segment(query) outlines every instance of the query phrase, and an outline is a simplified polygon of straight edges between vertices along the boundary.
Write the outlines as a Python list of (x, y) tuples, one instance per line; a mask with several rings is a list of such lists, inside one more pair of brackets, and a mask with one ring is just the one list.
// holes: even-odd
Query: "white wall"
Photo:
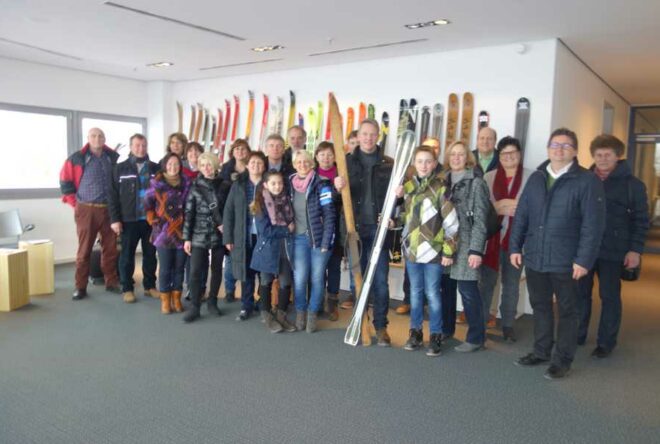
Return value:
[(590, 140), (603, 132), (603, 114), (604, 102), (607, 102), (614, 107), (614, 115), (613, 134), (627, 144), (629, 115), (629, 105), (592, 72), (563, 45), (557, 42), (552, 119), (552, 128), (568, 127), (577, 133), (579, 144), (578, 159), (581, 165), (587, 167), (592, 164), (589, 148)]
[[(491, 116), (491, 126), (497, 130), (500, 136), (513, 133), (516, 101), (523, 96), (529, 98), (532, 107), (526, 161), (531, 165), (537, 165), (544, 156), (543, 148), (550, 126), (554, 64), (555, 40), (525, 43), (527, 50), (523, 55), (516, 52), (517, 45), (510, 45), (412, 56), (243, 76), (173, 83), (165, 127), (174, 130), (175, 101), (184, 102), (184, 128), (188, 127), (190, 105), (199, 101), (214, 111), (220, 104), (224, 110), (224, 99), (230, 99), (234, 93), (241, 96), (240, 134), (244, 134), (247, 115), (247, 90), (254, 90), (257, 96), (251, 144), (256, 144), (262, 115), (262, 94), (267, 93), (272, 101), (278, 96), (284, 97), (288, 112), (288, 90), (294, 90), (297, 98), (297, 110), (306, 115), (307, 108), (322, 99), (327, 112), (327, 97), (330, 90), (336, 94), (342, 113), (349, 106), (357, 107), (360, 101), (375, 104), (378, 119), (384, 110), (390, 114), (391, 126), (396, 127), (400, 99), (415, 97), (421, 105), (432, 105), (438, 101), (446, 107), (448, 94), (455, 93), (473, 92), (475, 102), (475, 120), (480, 109), (488, 110)], [(393, 153), (395, 139), (390, 136), (387, 153)], [(473, 130), (473, 143), (476, 137)]]
[[(66, 109), (140, 117), (147, 117), (149, 113), (147, 84), (143, 82), (67, 69), (0, 58), (0, 102)], [(77, 240), (72, 209), (57, 199), (28, 199), (24, 200), (0, 200), (0, 211), (19, 207), (24, 223), (36, 224), (36, 229), (25, 235), (25, 239), (40, 239), (47, 238), (54, 241), (56, 262), (74, 260), (77, 247)], [(18, 148), (0, 145), (0, 151)]]

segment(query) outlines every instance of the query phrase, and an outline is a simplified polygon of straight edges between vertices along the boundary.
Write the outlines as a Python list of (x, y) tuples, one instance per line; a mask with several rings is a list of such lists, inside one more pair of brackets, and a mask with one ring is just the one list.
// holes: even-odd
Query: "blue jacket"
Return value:
[[(306, 195), (307, 197), (307, 223), (312, 245), (312, 248), (320, 248), (329, 250), (333, 247), (335, 239), (335, 227), (337, 216), (333, 201), (333, 188), (331, 182), (315, 173), (315, 175), (308, 187)], [(290, 182), (289, 186), (289, 191), (291, 199), (293, 202), (294, 191), (293, 186)], [(291, 175), (288, 182), (295, 176)]]
[(559, 273), (572, 272), (573, 262), (590, 270), (598, 256), (605, 225), (605, 201), (602, 183), (594, 174), (581, 167), (575, 161), (568, 171), (557, 179), (548, 191), (547, 186), (548, 174), (546, 170), (549, 161), (545, 161), (530, 177), (520, 197), (513, 222), (510, 240), (510, 254), (523, 253), (525, 266), (538, 272), (555, 272)]
[(625, 256), (630, 250), (642, 254), (649, 224), (648, 202), (645, 184), (632, 175), (631, 168), (626, 160), (620, 160), (617, 166), (603, 182), (606, 201), (606, 210), (607, 214), (604, 234), (598, 258), (606, 260), (623, 262)]
[(265, 212), (254, 216), (257, 229), (257, 242), (253, 250), (250, 268), (257, 271), (278, 275), (280, 271), (279, 269), (281, 250), (281, 243), (284, 241), (287, 253), (290, 262), (292, 257), (291, 252), (292, 244), (288, 227), (282, 226), (272, 225), (267, 213)]

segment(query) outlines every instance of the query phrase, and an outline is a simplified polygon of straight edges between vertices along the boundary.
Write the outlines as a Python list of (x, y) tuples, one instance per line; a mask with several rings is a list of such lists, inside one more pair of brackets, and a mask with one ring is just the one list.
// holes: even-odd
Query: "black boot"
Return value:
[(436, 357), (441, 355), (441, 346), (442, 342), (440, 333), (433, 333), (430, 335), (429, 346), (426, 355), (430, 357)]
[(190, 323), (200, 318), (200, 306), (196, 306), (191, 304), (186, 311), (183, 317), (183, 321), (186, 323)]
[(409, 329), (409, 338), (405, 345), (404, 344), (404, 349), (410, 351), (418, 350), (423, 344), (423, 334), (421, 329)]
[(213, 295), (208, 297), (207, 304), (207, 309), (209, 314), (217, 316), (223, 315), (219, 308), (218, 306), (218, 302), (217, 295)]
[(278, 293), (278, 309), (283, 311), (286, 313), (288, 309), (291, 292), (291, 286), (286, 286), (284, 287), (280, 287)]

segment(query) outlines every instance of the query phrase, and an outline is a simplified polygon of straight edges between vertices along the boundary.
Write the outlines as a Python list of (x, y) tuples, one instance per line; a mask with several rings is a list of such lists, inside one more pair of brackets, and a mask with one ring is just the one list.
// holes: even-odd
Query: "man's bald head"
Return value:
[(88, 133), (87, 139), (91, 150), (95, 152), (99, 152), (105, 144), (106, 140), (104, 132), (98, 128), (91, 128)]

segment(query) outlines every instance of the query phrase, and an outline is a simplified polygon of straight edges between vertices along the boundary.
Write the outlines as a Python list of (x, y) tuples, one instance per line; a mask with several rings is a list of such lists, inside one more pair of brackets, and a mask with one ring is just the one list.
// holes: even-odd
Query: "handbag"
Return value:
[[(485, 226), (486, 224), (486, 237), (488, 239), (501, 231), (501, 225), (497, 213), (492, 203), (489, 198), (487, 206)], [(470, 208), (467, 213), (468, 220), (471, 226), (474, 224), (474, 207), (475, 203), (472, 191), (474, 180), (471, 180), (468, 192), (468, 207)]]
[[(641, 256), (640, 261), (637, 267), (632, 268), (628, 268), (622, 267), (620, 278), (624, 281), (636, 281), (639, 279), (641, 271)], [(632, 207), (633, 197), (631, 181), (630, 178), (627, 183), (628, 204), (627, 211), (628, 215), (631, 216), (633, 211)]]

